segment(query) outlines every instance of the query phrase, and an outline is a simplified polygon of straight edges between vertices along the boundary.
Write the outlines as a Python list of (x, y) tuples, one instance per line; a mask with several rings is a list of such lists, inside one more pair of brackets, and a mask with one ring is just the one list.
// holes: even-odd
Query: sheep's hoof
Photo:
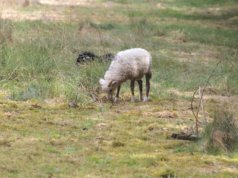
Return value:
[(114, 100), (115, 103), (119, 102), (119, 98), (117, 97), (115, 97)]
[(148, 102), (149, 100), (149, 98), (145, 97), (144, 96), (143, 102)]

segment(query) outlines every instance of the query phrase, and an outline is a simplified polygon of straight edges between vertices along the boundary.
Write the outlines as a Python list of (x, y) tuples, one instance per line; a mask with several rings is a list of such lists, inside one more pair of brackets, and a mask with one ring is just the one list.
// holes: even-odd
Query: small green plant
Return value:
[(228, 152), (235, 151), (237, 150), (238, 146), (238, 129), (233, 116), (230, 112), (226, 110), (220, 109), (221, 110), (216, 110), (214, 114), (214, 118), (213, 122), (207, 125), (205, 129), (204, 138), (207, 139), (206, 148), (208, 152), (218, 153), (222, 151)]

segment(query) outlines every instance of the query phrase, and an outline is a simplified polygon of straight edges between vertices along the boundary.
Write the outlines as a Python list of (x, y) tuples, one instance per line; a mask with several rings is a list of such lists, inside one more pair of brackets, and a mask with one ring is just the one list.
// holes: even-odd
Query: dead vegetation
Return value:
[(204, 135), (207, 140), (206, 146), (208, 151), (212, 151), (217, 150), (217, 151), (222, 150), (226, 152), (230, 151), (234, 151), (237, 149), (238, 141), (237, 120), (235, 120), (232, 114), (228, 111), (223, 108), (219, 108), (221, 109), (216, 110), (214, 114), (214, 119), (211, 123), (206, 126), (205, 134)]

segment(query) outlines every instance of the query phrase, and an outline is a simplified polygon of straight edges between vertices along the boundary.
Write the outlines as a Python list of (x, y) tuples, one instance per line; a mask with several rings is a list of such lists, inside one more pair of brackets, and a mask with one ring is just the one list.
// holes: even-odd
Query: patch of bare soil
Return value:
[(0, 0), (0, 4), (6, 6), (27, 6), (31, 4), (51, 5), (54, 6), (73, 6), (86, 5), (90, 5), (96, 1), (94, 0), (66, 0), (68, 1), (62, 0)]
[(38, 0), (39, 5), (40, 4), (49, 5), (55, 5), (59, 6), (57, 5), (64, 6), (71, 6), (86, 5), (90, 5), (96, 1), (94, 0), (66, 0), (68, 1), (62, 0)]
[[(77, 14), (75, 14), (72, 10), (75, 6), (87, 6), (94, 7), (101, 6), (107, 8), (109, 8), (115, 5), (115, 3), (109, 2), (102, 3), (98, 3), (94, 0), (69, 0), (67, 1), (59, 0), (14, 0), (8, 1), (4, 0), (0, 0), (0, 18), (4, 19), (8, 19), (16, 21), (31, 20), (55, 21), (64, 21), (68, 20), (77, 19)], [(38, 8), (34, 10), (34, 9), (34, 5), (47, 6), (52, 7), (52, 9), (50, 8), (46, 8), (48, 9), (41, 8), (41, 10)], [(33, 8), (33, 9), (32, 9), (28, 11), (23, 10), (20, 8), (28, 8), (28, 6)]]
[(67, 19), (67, 17), (66, 15), (59, 12), (49, 11), (47, 11), (47, 13), (44, 11), (25, 12), (20, 12), (14, 9), (6, 9), (8, 10), (3, 10), (1, 14), (1, 18), (4, 19), (9, 19), (17, 21), (28, 20), (37, 20), (54, 21), (62, 21)]

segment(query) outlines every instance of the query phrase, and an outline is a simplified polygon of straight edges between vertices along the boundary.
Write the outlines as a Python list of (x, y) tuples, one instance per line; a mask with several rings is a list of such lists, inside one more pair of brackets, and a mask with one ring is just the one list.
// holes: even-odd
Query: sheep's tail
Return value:
[(148, 51), (148, 56), (149, 64), (148, 73), (147, 71), (146, 76), (147, 74), (150, 79), (152, 76), (151, 68), (152, 64), (152, 57), (150, 53)]

